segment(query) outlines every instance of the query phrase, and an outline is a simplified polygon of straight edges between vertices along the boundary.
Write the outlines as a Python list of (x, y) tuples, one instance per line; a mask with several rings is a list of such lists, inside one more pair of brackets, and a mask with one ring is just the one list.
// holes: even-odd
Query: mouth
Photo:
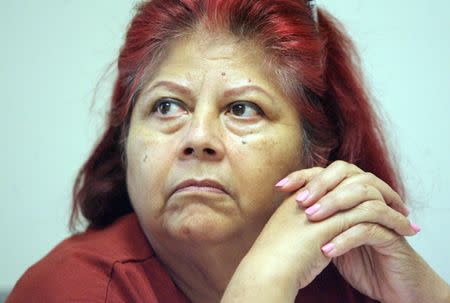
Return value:
[(185, 192), (206, 192), (220, 194), (228, 194), (223, 185), (218, 182), (214, 180), (209, 179), (197, 180), (193, 179), (189, 179), (182, 182), (178, 184), (172, 192), (171, 195), (178, 193)]

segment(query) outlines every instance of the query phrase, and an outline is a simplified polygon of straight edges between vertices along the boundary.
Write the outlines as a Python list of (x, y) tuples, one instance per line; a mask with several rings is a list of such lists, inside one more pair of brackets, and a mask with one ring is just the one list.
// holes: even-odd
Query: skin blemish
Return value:
[(247, 144), (247, 141), (243, 140), (241, 141), (243, 145)]
[(146, 162), (148, 157), (148, 155), (145, 155), (144, 160), (143, 158), (143, 162)]
[(222, 76), (226, 76), (226, 73), (224, 72), (221, 73)]
[(253, 81), (250, 79), (248, 79), (248, 83), (251, 83)]

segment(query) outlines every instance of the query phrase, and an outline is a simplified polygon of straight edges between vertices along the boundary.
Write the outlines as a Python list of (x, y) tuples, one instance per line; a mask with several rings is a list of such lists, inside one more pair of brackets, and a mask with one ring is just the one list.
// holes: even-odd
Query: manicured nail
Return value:
[(421, 229), (417, 224), (413, 223), (412, 222), (411, 227), (416, 233), (417, 233), (421, 231)]
[(309, 216), (310, 216), (317, 212), (320, 208), (321, 207), (320, 204), (315, 204), (311, 206), (305, 210), (305, 213)]
[(298, 195), (297, 194), (296, 201), (301, 202), (305, 201), (309, 195), (309, 191), (307, 190), (303, 190), (305, 191), (301, 191)]
[(277, 187), (282, 187), (288, 183), (289, 182), (288, 178), (284, 178), (275, 185)]
[(327, 254), (331, 252), (331, 251), (335, 249), (335, 244), (333, 243), (329, 243), (325, 245), (320, 249), (326, 254)]

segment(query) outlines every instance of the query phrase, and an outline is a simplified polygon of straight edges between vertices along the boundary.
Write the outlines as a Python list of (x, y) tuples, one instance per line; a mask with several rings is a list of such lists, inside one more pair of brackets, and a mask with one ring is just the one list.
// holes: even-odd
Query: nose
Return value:
[(224, 156), (224, 147), (220, 133), (220, 123), (219, 118), (215, 119), (213, 113), (194, 113), (180, 143), (178, 154), (181, 159), (195, 159), (207, 161), (220, 161)]

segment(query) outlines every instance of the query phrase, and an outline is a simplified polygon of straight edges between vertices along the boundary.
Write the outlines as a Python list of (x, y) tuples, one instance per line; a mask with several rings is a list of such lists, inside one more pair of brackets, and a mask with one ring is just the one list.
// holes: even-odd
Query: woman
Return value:
[(353, 45), (333, 17), (301, 0), (196, 0), (152, 0), (141, 4), (131, 24), (118, 63), (119, 76), (116, 81), (106, 131), (80, 172), (74, 187), (74, 201), (71, 224), (75, 227), (80, 210), (89, 223), (88, 230), (65, 240), (25, 273), (6, 302), (375, 302), (450, 302), (450, 287), (417, 255), (403, 237), (415, 235), (421, 229), (407, 219), (408, 211), (402, 200), (402, 186), (391, 163), (380, 129), (361, 80)]

